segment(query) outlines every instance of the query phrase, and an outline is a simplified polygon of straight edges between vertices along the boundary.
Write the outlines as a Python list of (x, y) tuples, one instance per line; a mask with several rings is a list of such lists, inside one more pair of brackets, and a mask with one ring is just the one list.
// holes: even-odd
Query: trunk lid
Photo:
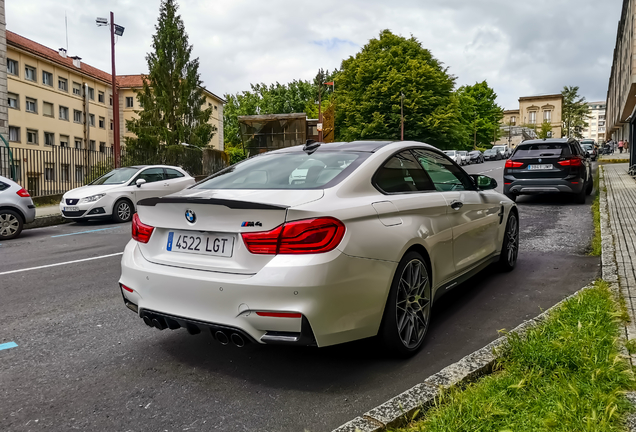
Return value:
[(570, 166), (560, 166), (558, 162), (566, 159), (572, 157), (569, 147), (567, 143), (550, 143), (548, 144), (536, 144), (524, 146), (520, 145), (515, 153), (509, 160), (513, 163), (520, 163), (523, 165), (516, 167), (506, 168), (506, 174), (510, 174), (519, 179), (566, 178), (570, 173)]
[[(251, 254), (246, 248), (240, 234), (244, 232), (270, 231), (285, 222), (288, 208), (320, 199), (324, 196), (323, 190), (214, 190), (190, 189), (161, 198), (156, 198), (140, 201), (138, 211), (141, 222), (156, 227), (148, 244), (139, 243), (140, 251), (148, 261), (158, 264), (198, 270), (242, 274), (255, 274), (275, 256)], [(195, 249), (199, 246), (200, 252), (188, 253), (181, 250), (181, 239), (184, 235), (193, 239)], [(231, 250), (222, 257), (210, 252), (216, 247), (215, 237), (225, 245), (231, 245)], [(189, 211), (194, 214), (195, 222), (190, 222), (185, 215)]]

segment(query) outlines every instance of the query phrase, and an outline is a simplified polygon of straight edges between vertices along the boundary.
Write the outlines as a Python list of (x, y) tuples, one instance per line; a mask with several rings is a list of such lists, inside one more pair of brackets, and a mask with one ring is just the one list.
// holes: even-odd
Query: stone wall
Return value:
[(227, 154), (223, 151), (218, 150), (214, 149), (203, 149), (203, 174), (207, 176), (215, 173), (229, 166), (229, 158)]

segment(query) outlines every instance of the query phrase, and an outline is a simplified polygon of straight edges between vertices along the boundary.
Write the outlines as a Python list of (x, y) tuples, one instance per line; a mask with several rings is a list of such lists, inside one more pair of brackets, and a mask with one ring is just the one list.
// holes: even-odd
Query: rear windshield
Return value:
[(370, 153), (324, 152), (309, 155), (299, 152), (297, 153), (279, 153), (263, 154), (232, 166), (216, 174), (192, 188), (197, 189), (313, 189), (330, 187), (338, 183), (348, 176)]
[(494, 149), (488, 149), (483, 153), (486, 154), (491, 154), (496, 153), (496, 150)]
[(444, 151), (444, 155), (445, 154), (449, 156), (454, 156), (456, 152), (454, 151)]
[(514, 155), (515, 158), (553, 157), (569, 156), (570, 154), (569, 148), (567, 143), (539, 143), (533, 144), (519, 145)]
[(593, 148), (593, 144), (582, 144), (582, 147), (587, 150), (592, 150)]

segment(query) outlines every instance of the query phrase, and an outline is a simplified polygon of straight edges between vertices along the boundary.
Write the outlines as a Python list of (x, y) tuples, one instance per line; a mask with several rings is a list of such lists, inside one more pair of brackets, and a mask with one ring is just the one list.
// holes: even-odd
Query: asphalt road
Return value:
[[(17, 347), (0, 351), (0, 430), (13, 431), (61, 430), (132, 431), (328, 431), (394, 396), (498, 337), (498, 330), (512, 328), (598, 277), (600, 258), (586, 256), (592, 230), (589, 197), (587, 205), (578, 205), (560, 197), (525, 197), (518, 200), (521, 218), (521, 245), (518, 267), (506, 275), (489, 268), (442, 299), (433, 311), (433, 320), (422, 352), (408, 360), (394, 360), (376, 348), (372, 339), (324, 349), (248, 345), (241, 349), (217, 344), (207, 335), (190, 336), (183, 330), (162, 332), (149, 328), (124, 306), (117, 285), (120, 253), (130, 238), (130, 226), (107, 223), (73, 224), (25, 231), (19, 239), (0, 243), (0, 343), (15, 342)], [(468, 172), (494, 176), (501, 185), (503, 160), (465, 167)], [(98, 259), (53, 265), (104, 256)]]

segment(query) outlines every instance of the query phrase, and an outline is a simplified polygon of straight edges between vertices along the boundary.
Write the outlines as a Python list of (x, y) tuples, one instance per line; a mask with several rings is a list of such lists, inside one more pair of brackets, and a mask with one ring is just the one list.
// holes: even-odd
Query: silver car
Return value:
[(20, 234), (23, 228), (24, 224), (32, 222), (35, 218), (35, 206), (28, 192), (18, 184), (7, 178), (0, 176), (0, 240), (6, 240), (15, 238)]

